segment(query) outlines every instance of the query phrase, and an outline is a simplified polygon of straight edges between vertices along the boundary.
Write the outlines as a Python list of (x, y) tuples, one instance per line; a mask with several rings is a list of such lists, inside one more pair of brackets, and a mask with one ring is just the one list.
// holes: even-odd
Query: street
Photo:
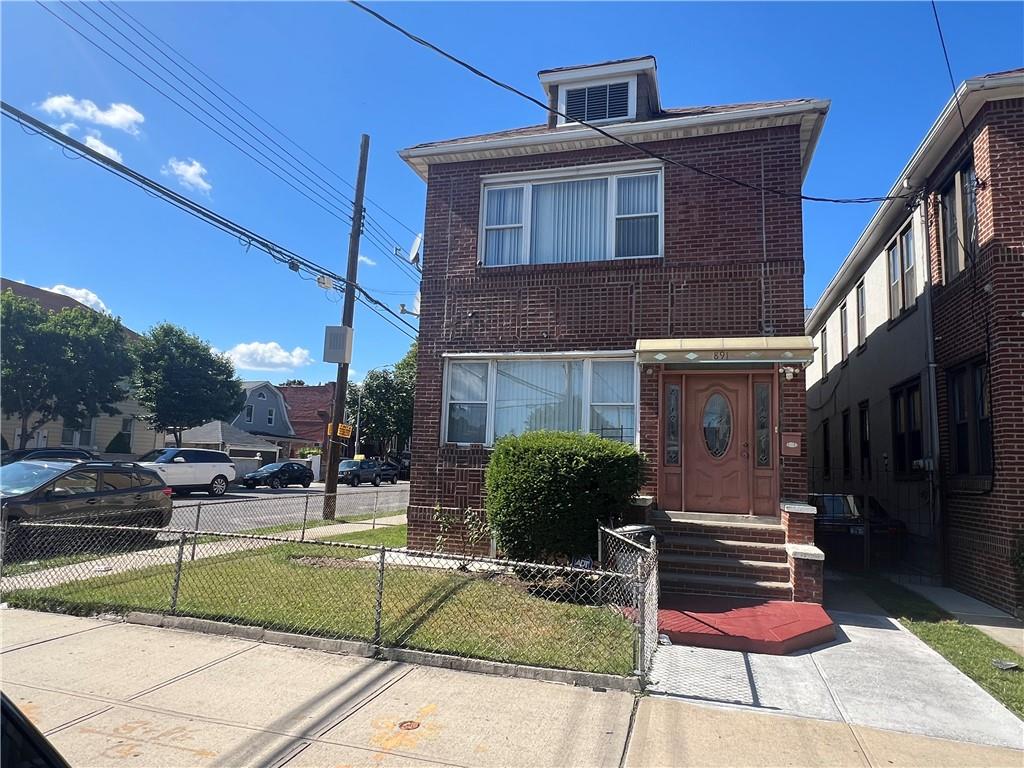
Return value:
[[(275, 490), (264, 488), (249, 490), (233, 487), (223, 497), (215, 498), (199, 493), (174, 498), (174, 511), (169, 527), (176, 528), (231, 532), (246, 531), (286, 525), (300, 528), (304, 519), (315, 524), (323, 519), (323, 483), (315, 483), (309, 490), (298, 487)], [(385, 515), (405, 511), (409, 496), (409, 483), (402, 481), (395, 485), (384, 484), (377, 488), (367, 485), (357, 487), (339, 486), (336, 514), (337, 519), (359, 516)]]

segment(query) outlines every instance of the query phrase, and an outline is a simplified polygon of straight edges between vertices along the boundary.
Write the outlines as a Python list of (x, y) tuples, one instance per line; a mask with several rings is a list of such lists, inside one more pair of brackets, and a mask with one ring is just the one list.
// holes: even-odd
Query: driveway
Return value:
[(364, 659), (216, 636), (20, 610), (0, 610), (1, 686), (73, 765), (103, 768), (110, 766), (392, 766), (632, 766), (875, 766), (889, 768), (1019, 767), (1024, 754), (1014, 750), (939, 739), (835, 721), (771, 714), (762, 709), (709, 706), (667, 697), (648, 696), (637, 699), (627, 693)]
[(837, 639), (831, 643), (788, 656), (773, 656), (680, 646), (659, 647), (654, 659), (651, 692), (682, 700), (709, 703), (742, 710), (792, 715), (858, 726), (867, 726), (983, 745), (1024, 748), (1024, 724), (994, 698), (862, 594), (845, 591), (841, 583), (828, 582), (825, 593), (837, 598), (828, 611), (837, 626)]
[[(315, 484), (309, 489), (296, 488), (247, 490), (234, 488), (222, 497), (213, 498), (200, 494), (174, 498), (174, 509), (170, 527), (187, 529), (194, 527), (198, 514), (200, 530), (235, 532), (288, 524), (300, 527), (303, 519), (318, 520), (323, 518), (323, 484)], [(382, 516), (405, 512), (409, 496), (409, 483), (404, 481), (394, 485), (386, 484), (377, 488), (367, 485), (358, 487), (340, 486), (337, 495), (336, 518), (356, 516), (372, 515), (375, 511)]]

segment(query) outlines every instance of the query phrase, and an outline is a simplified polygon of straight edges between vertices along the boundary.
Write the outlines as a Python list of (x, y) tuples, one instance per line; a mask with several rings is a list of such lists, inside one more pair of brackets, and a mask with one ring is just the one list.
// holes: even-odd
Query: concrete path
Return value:
[(1024, 656), (1024, 623), (1005, 612), (988, 604), (950, 588), (910, 584), (905, 587), (918, 593), (962, 622), (974, 626), (992, 638)]
[[(137, 570), (157, 565), (172, 564), (176, 562), (179, 546), (175, 544), (151, 549), (141, 549), (110, 556), (103, 556), (77, 563), (29, 572), (22, 575), (3, 577), (0, 581), (0, 592), (4, 593), (18, 589), (47, 587), (94, 577)], [(245, 550), (253, 550), (278, 545), (278, 541), (269, 541), (252, 538), (224, 538), (195, 544), (194, 557), (190, 540), (186, 538), (184, 557), (189, 561), (207, 558)], [(345, 523), (306, 529), (305, 541), (320, 540), (342, 534), (371, 530), (374, 525), (369, 522)], [(382, 527), (406, 524), (405, 513), (376, 519), (375, 526)], [(272, 536), (298, 539), (298, 530), (276, 533)]]
[(12, 610), (2, 611), (2, 687), (73, 765), (90, 766), (316, 766), (618, 766), (625, 747), (633, 702), (631, 695), (370, 660), (156, 628)]
[(754, 709), (703, 705), (665, 697), (634, 698), (630, 694), (375, 661), (207, 635), (20, 610), (0, 610), (0, 686), (45, 733), (72, 765), (105, 768), (109, 766), (405, 766), (687, 766), (886, 766), (1020, 768), (1024, 752), (918, 736), (835, 721), (783, 716)]
[(1024, 748), (1024, 724), (996, 700), (896, 621), (879, 614), (830, 611), (839, 631), (836, 642), (788, 656), (772, 656), (678, 646), (660, 647), (655, 655), (651, 691), (683, 699), (836, 722), (856, 726), (867, 726), (984, 745)]

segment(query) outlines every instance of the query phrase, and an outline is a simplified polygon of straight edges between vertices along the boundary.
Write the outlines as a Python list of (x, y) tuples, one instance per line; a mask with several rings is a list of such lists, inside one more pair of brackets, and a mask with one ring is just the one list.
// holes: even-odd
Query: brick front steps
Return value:
[(660, 590), (666, 595), (686, 594), (762, 598), (772, 600), (793, 600), (791, 573), (786, 547), (786, 532), (778, 519), (708, 514), (686, 514), (652, 511), (648, 518), (664, 537), (659, 547)]
[(669, 637), (673, 644), (780, 655), (832, 641), (835, 637), (835, 627), (821, 606), (814, 603), (692, 595), (663, 595), (659, 611), (659, 632)]

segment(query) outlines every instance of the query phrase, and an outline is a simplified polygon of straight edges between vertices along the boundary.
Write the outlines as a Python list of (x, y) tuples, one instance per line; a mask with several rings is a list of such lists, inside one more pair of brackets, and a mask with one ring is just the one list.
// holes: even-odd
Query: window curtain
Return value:
[(484, 264), (494, 266), (516, 264), (522, 262), (522, 233), (524, 188), (493, 189), (486, 192), (485, 228), (496, 227), (500, 228), (486, 229), (485, 236)]
[(447, 441), (458, 443), (483, 443), (486, 439), (488, 373), (489, 363), (451, 363), (449, 370), (449, 395)]
[(654, 175), (619, 177), (617, 184), (616, 257), (627, 257), (652, 256), (659, 254), (658, 219), (658, 177)]
[(531, 242), (531, 263), (559, 263), (604, 260), (607, 256), (606, 232), (607, 220), (607, 179), (593, 179), (533, 185), (532, 191)]
[(582, 372), (583, 364), (579, 361), (510, 361), (498, 363), (496, 367), (496, 394), (494, 420), (495, 438), (510, 434), (520, 434), (526, 431), (541, 430), (579, 431), (582, 426), (583, 377)]
[(634, 441), (635, 427), (635, 417), (634, 394), (635, 372), (634, 362), (630, 361), (595, 361), (592, 366), (590, 431), (602, 437), (630, 443)]

